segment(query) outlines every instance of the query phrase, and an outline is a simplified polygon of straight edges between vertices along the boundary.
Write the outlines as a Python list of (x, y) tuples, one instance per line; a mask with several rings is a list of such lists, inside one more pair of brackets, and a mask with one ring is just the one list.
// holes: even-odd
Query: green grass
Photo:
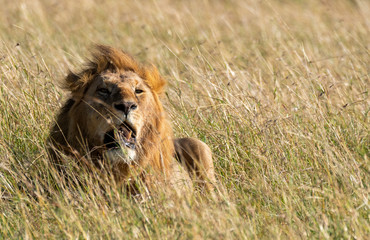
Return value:
[[(226, 1), (112, 1), (45, 1), (1, 0), (0, 23), (0, 238), (73, 239), (123, 238), (170, 239), (299, 239), (367, 239), (370, 231), (369, 196), (370, 171), (369, 156), (369, 54), (370, 4), (365, 0), (331, 1), (289, 1), (285, 0), (253, 1), (234, 0)], [(173, 124), (176, 136), (193, 136), (205, 141), (213, 150), (218, 184), (218, 200), (205, 199), (195, 195), (188, 198), (167, 198), (161, 195), (145, 202), (129, 198), (112, 183), (105, 182), (106, 193), (102, 194), (98, 185), (88, 174), (77, 171), (75, 175), (87, 183), (85, 189), (68, 187), (49, 169), (45, 146), (45, 140), (56, 113), (68, 95), (58, 87), (68, 69), (77, 70), (89, 55), (89, 50), (96, 42), (124, 49), (141, 61), (155, 64), (170, 83), (163, 101)]]

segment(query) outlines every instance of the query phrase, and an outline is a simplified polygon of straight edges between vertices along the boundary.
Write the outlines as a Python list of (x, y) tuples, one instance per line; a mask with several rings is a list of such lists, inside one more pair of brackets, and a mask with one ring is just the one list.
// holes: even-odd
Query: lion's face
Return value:
[(64, 153), (74, 157), (80, 162), (90, 159), (99, 167), (103, 163), (113, 163), (112, 168), (116, 179), (124, 179), (135, 174), (140, 174), (150, 169), (167, 174), (173, 161), (174, 151), (172, 136), (172, 130), (161, 103), (160, 98), (167, 81), (162, 77), (154, 66), (145, 66), (138, 63), (126, 53), (120, 50), (105, 46), (97, 46), (91, 59), (79, 73), (70, 72), (63, 82), (66, 90), (70, 92), (71, 96), (62, 107), (52, 128), (48, 140), (50, 144), (49, 152), (52, 160), (58, 165), (64, 165)]
[(80, 101), (71, 109), (70, 116), (74, 116), (76, 124), (84, 136), (84, 139), (88, 139), (90, 147), (94, 147), (98, 152), (111, 162), (123, 161), (127, 163), (134, 161), (138, 158), (143, 142), (149, 131), (153, 131), (150, 125), (153, 121), (157, 112), (154, 96), (151, 90), (143, 80), (136, 73), (129, 71), (120, 71), (112, 72), (108, 70), (96, 76), (86, 89)]

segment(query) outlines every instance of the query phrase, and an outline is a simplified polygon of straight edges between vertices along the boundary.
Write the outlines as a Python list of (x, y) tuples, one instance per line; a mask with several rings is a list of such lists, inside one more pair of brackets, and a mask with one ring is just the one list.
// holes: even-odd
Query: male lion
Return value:
[[(159, 97), (163, 91), (166, 81), (160, 75), (154, 66), (147, 67), (139, 64), (130, 56), (124, 52), (107, 46), (97, 46), (92, 59), (79, 74), (69, 73), (64, 82), (66, 88), (71, 94), (59, 113), (48, 138), (50, 155), (53, 162), (59, 169), (63, 166), (63, 155), (70, 155), (79, 160), (89, 159), (97, 166), (108, 166), (113, 173), (116, 181), (126, 183), (137, 177), (147, 185), (163, 182), (174, 188), (180, 188), (184, 185), (189, 185), (190, 178), (194, 179), (197, 185), (204, 189), (211, 190), (212, 184), (215, 180), (211, 151), (205, 143), (193, 138), (173, 139), (172, 129), (160, 101)], [(188, 173), (184, 173), (183, 169), (186, 169)]]

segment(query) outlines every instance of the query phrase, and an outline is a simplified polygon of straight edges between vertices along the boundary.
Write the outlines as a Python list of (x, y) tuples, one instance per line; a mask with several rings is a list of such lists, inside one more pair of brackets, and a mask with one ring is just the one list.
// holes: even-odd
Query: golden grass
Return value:
[[(0, 27), (0, 238), (44, 238), (93, 239), (104, 238), (189, 239), (196, 238), (226, 239), (263, 238), (267, 239), (328, 238), (346, 238), (366, 239), (370, 231), (369, 218), (369, 93), (369, 2), (364, 0), (333, 1), (292, 1), (284, 0), (254, 1), (235, 0), (221, 1), (173, 1), (165, 0), (141, 1), (92, 1), (2, 0), (1, 4)], [(44, 142), (55, 115), (67, 95), (58, 88), (58, 82), (65, 76), (68, 68), (77, 69), (89, 54), (90, 48), (95, 42), (125, 49), (141, 61), (152, 62), (170, 82), (164, 102), (172, 120), (176, 135), (199, 137), (213, 149), (219, 187), (217, 194), (220, 200), (208, 200), (197, 196), (181, 199), (170, 199), (160, 196), (144, 203), (127, 197), (112, 184), (107, 183), (104, 195), (86, 173), (75, 173), (87, 183), (85, 189), (67, 187), (48, 167)]]

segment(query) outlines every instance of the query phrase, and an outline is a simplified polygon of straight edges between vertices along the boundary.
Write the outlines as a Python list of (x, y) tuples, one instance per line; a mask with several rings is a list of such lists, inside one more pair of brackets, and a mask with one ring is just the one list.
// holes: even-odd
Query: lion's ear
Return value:
[(147, 68), (145, 72), (145, 80), (146, 82), (153, 91), (154, 92), (159, 95), (161, 95), (163, 92), (167, 83), (167, 82), (159, 73), (156, 67), (152, 65), (152, 66)]
[(88, 81), (91, 77), (91, 73), (89, 71), (85, 71), (79, 74), (76, 74), (71, 71), (70, 71), (66, 78), (65, 77), (63, 88), (71, 92), (73, 96), (80, 95), (82, 94), (84, 90), (87, 85)]
[(79, 88), (80, 83), (79, 79), (81, 78), (79, 76), (71, 71), (69, 71), (69, 72), (66, 78), (65, 77), (64, 85), (63, 87), (67, 90), (71, 91), (72, 92)]

